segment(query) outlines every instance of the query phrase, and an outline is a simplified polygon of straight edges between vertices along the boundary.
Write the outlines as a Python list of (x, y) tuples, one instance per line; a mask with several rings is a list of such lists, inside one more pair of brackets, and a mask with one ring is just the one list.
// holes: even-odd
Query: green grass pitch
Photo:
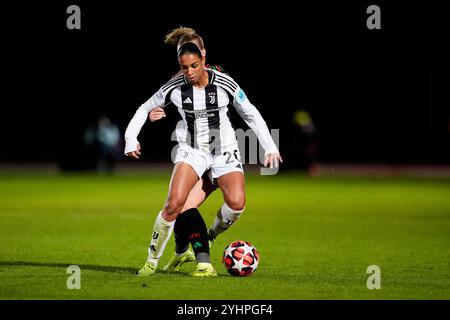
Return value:
[[(218, 278), (194, 279), (187, 274), (195, 268), (193, 264), (183, 266), (183, 273), (170, 274), (160, 271), (150, 278), (137, 278), (131, 274), (145, 262), (154, 219), (166, 198), (170, 172), (143, 172), (110, 176), (1, 173), (0, 178), (0, 299), (450, 299), (450, 181), (422, 179), (328, 178), (312, 178), (300, 175), (253, 176), (248, 174), (246, 180), (247, 202), (246, 211), (232, 228), (218, 238), (212, 250), (212, 261), (219, 273)], [(221, 263), (221, 254), (227, 244), (238, 239), (252, 242), (261, 254), (260, 266), (252, 276), (245, 278), (230, 277)], [(221, 191), (216, 191), (200, 209), (207, 224), (211, 224), (222, 201)], [(81, 289), (69, 290), (66, 285), (68, 265), (78, 265), (81, 269)], [(368, 290), (366, 283), (369, 275), (366, 268), (371, 265), (379, 265), (381, 272), (381, 289)], [(175, 245), (172, 237), (160, 262), (161, 269), (171, 256)]]

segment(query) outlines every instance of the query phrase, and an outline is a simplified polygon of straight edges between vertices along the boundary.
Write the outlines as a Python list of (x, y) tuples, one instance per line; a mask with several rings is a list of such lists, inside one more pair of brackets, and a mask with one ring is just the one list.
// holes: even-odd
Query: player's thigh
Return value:
[(189, 194), (184, 206), (181, 212), (183, 212), (191, 208), (198, 208), (206, 199), (217, 187), (212, 184), (208, 177), (203, 176), (202, 179), (199, 179)]
[(245, 183), (244, 176), (243, 172), (238, 171), (234, 171), (220, 176), (216, 179), (217, 183), (221, 190), (223, 195), (224, 199), (228, 206), (234, 210), (238, 210), (242, 209), (245, 205)]
[(189, 194), (196, 184), (199, 178), (196, 172), (190, 164), (183, 162), (179, 162), (175, 164), (170, 183), (168, 197), (166, 202), (166, 206), (169, 205), (173, 207), (183, 206)]

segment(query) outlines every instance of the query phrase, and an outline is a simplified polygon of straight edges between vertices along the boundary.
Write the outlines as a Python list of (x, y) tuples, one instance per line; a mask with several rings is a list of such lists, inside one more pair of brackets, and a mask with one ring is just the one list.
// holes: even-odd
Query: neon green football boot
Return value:
[(208, 230), (208, 238), (209, 248), (211, 248), (213, 246), (215, 239), (213, 236), (211, 231), (210, 230), (209, 228)]
[(213, 266), (212, 267), (211, 263), (198, 263), (197, 266), (196, 270), (191, 273), (192, 276), (195, 277), (213, 277), (217, 276), (217, 273)]
[(176, 255), (175, 253), (167, 264), (163, 269), (164, 271), (173, 272), (179, 272), (181, 268), (182, 265), (187, 262), (192, 262), (196, 260), (196, 258), (194, 252), (190, 249), (189, 249), (180, 256)]
[(156, 270), (156, 266), (153, 264), (149, 262), (146, 262), (143, 267), (139, 270), (135, 272), (135, 276), (150, 276), (154, 274)]

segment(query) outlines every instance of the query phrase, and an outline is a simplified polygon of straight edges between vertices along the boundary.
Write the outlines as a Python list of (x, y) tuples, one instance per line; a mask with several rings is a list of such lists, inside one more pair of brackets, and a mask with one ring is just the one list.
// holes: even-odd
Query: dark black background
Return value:
[[(273, 1), (267, 3), (235, 1), (200, 2), (142, 1), (57, 1), (41, 3), (26, 2), (4, 5), (2, 9), (4, 70), (2, 114), (0, 123), (3, 145), (0, 152), (0, 162), (56, 161), (74, 169), (87, 157), (82, 138), (84, 129), (102, 113), (109, 115), (123, 133), (135, 110), (178, 70), (175, 48), (163, 44), (163, 37), (168, 31), (181, 25), (194, 28), (204, 38), (209, 62), (223, 65), (245, 91), (250, 100), (260, 111), (270, 128), (280, 128), (280, 149), (284, 157), (289, 157), (285, 149), (294, 138), (288, 133), (293, 109), (307, 109), (320, 131), (320, 162), (427, 164), (450, 164), (450, 153), (448, 88), (444, 83), (449, 74), (443, 71), (448, 58), (446, 12), (439, 2), (352, 2), (344, 1), (304, 3)], [(143, 161), (170, 161), (170, 135), (177, 120), (174, 107), (167, 109), (168, 118), (155, 124), (145, 124), (140, 139), (144, 149)], [(381, 30), (370, 30), (366, 28), (367, 8), (372, 3), (381, 7)], [(81, 9), (81, 30), (67, 30), (67, 6), (77, 4)]]
[(205, 306), (220, 310), (223, 305), (272, 305), (272, 314), (244, 314), (234, 315), (210, 314), (208, 319), (296, 319), (303, 315), (312, 315), (316, 318), (328, 319), (332, 317), (343, 316), (350, 319), (360, 319), (363, 314), (364, 319), (378, 319), (387, 313), (400, 317), (405, 317), (419, 316), (424, 318), (432, 314), (443, 314), (449, 304), (448, 300), (370, 300), (293, 300), (231, 300), (191, 300), (187, 301), (177, 300), (167, 300), (149, 301), (141, 300), (137, 301), (129, 300), (52, 300), (39, 301), (33, 300), (0, 301), (3, 310), (8, 309), (15, 315), (32, 315), (41, 314), (51, 319), (57, 318), (55, 309), (70, 310), (69, 317), (75, 319), (90, 314), (96, 314), (100, 316), (129, 317), (130, 311), (146, 313), (150, 310), (157, 310), (152, 312), (162, 314), (168, 319), (199, 319), (199, 315), (177, 315), (178, 307), (191, 306)]

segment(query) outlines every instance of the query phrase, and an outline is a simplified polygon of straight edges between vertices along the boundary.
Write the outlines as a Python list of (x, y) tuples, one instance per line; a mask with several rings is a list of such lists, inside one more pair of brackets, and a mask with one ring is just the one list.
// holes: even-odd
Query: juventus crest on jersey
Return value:
[(180, 75), (167, 83), (157, 93), (159, 98), (164, 100), (164, 106), (171, 102), (177, 107), (182, 119), (177, 126), (177, 139), (179, 143), (185, 143), (196, 149), (207, 150), (215, 154), (220, 154), (222, 148), (225, 148), (236, 143), (235, 133), (227, 113), (229, 107), (233, 105), (235, 95), (238, 85), (229, 77), (218, 72), (216, 73), (212, 70), (207, 70), (209, 77), (209, 82), (207, 86), (201, 89), (191, 85), (187, 81), (184, 75)]
[(216, 70), (207, 69), (209, 81), (206, 87), (198, 88), (189, 84), (184, 75), (179, 75), (169, 81), (164, 85), (147, 101), (139, 108), (127, 129), (126, 138), (127, 145), (137, 143), (137, 136), (143, 124), (143, 113), (147, 117), (148, 113), (155, 108), (168, 106), (172, 102), (177, 108), (182, 118), (177, 125), (176, 132), (177, 141), (181, 144), (186, 144), (197, 149), (209, 151), (213, 154), (220, 154), (222, 150), (237, 143), (234, 130), (227, 114), (229, 108), (235, 107), (239, 114), (256, 133), (266, 153), (275, 153), (279, 152), (271, 137), (265, 122), (258, 111), (249, 101), (243, 91), (235, 81), (229, 76)]

